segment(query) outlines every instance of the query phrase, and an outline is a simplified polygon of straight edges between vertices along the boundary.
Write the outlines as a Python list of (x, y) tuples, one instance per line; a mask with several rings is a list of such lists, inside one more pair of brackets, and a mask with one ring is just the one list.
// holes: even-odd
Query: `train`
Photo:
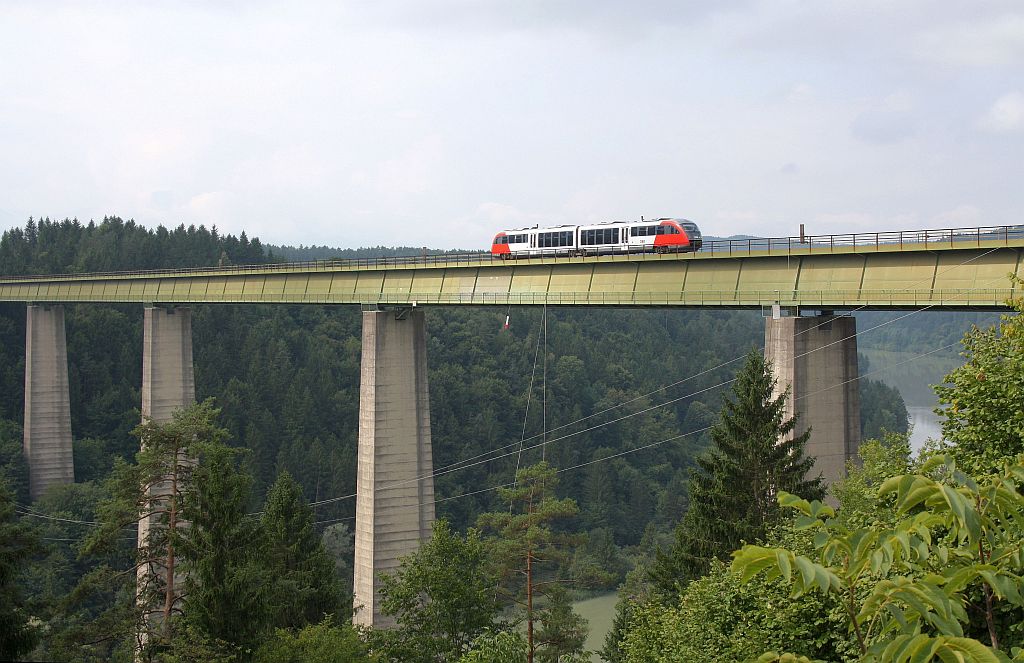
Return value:
[(497, 233), (492, 243), (491, 252), (493, 256), (503, 259), (537, 256), (580, 256), (652, 252), (659, 253), (696, 251), (701, 248), (702, 238), (701, 231), (693, 221), (676, 218), (645, 219), (635, 222), (607, 222), (588, 225), (567, 225), (503, 230)]

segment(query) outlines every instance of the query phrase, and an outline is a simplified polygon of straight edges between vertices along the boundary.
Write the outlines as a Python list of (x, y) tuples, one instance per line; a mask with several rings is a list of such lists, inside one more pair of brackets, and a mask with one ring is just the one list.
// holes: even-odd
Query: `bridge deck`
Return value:
[(701, 252), (685, 254), (641, 254), (588, 257), (548, 257), (503, 261), (481, 253), (367, 260), (334, 260), (299, 263), (135, 272), (0, 277), (0, 301), (65, 302), (224, 303), (285, 303), (419, 305), (535, 305), (664, 306), (751, 308), (776, 304), (809, 308), (971, 308), (1002, 309), (1016, 292), (1009, 274), (1021, 275), (1024, 227), (1004, 227), (796, 238), (709, 241)]

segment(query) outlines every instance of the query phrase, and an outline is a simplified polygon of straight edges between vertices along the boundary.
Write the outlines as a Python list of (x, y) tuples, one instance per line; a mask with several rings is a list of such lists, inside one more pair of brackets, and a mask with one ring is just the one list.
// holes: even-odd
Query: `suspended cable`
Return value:
[(104, 524), (96, 521), (85, 521), (51, 516), (33, 511), (28, 508), (15, 502), (16, 512), (24, 516), (55, 521), (93, 526), (99, 526)]
[(543, 352), (543, 368), (542, 391), (542, 438), (543, 442), (542, 451), (542, 461), (546, 460), (547, 436), (548, 432), (547, 425), (547, 377), (548, 355), (548, 338), (547, 315), (547, 301), (545, 300), (543, 308), (542, 318), (543, 336), (544, 345)]
[[(541, 348), (541, 334), (538, 330), (538, 334), (530, 380), (527, 392), (527, 396), (522, 428), (517, 455), (515, 469), (513, 475), (513, 485), (515, 485), (521, 464), (521, 460), (528, 422), (529, 413), (538, 363), (538, 359)], [(511, 513), (513, 506), (511, 500), (509, 507)], [(546, 305), (543, 313), (546, 315)], [(546, 352), (546, 343), (545, 345), (545, 354)]]

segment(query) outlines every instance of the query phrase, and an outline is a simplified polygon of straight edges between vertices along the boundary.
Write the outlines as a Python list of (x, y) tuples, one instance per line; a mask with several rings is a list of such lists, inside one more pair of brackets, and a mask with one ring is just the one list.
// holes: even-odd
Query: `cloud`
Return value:
[(149, 196), (151, 205), (156, 208), (167, 210), (174, 206), (176, 199), (173, 191), (167, 190), (152, 191)]
[(874, 231), (882, 227), (878, 216), (870, 213), (860, 212), (840, 212), (836, 213), (822, 213), (815, 216), (812, 223), (807, 223), (807, 234), (827, 234), (839, 232)]
[(755, 0), (720, 0), (710, 3), (699, 0), (638, 0), (627, 3), (617, 0), (493, 0), (485, 3), (474, 0), (383, 0), (378, 2), (360, 3), (349, 8), (346, 19), (388, 29), (423, 30), (481, 34), (488, 33), (570, 31), (599, 35), (617, 40), (627, 37), (639, 40), (651, 32), (671, 27), (686, 27), (703, 22), (713, 16), (753, 5)]
[(969, 131), (1021, 132), (1021, 0), (934, 3), (929, 0), (728, 0), (712, 3), (689, 0), (459, 0), (292, 3), (188, 0), (0, 2), (0, 228), (23, 223), (29, 214), (88, 219), (114, 213), (147, 224), (214, 223), (224, 232), (246, 232), (279, 242), (370, 246), (395, 239), (442, 248), (484, 246), (498, 228), (659, 215), (686, 215), (716, 234), (788, 234), (804, 220), (818, 232), (969, 221), (966, 201), (985, 200), (985, 223), (1012, 223), (1024, 213), (1018, 192), (1019, 151), (1010, 140), (970, 140)]
[(897, 143), (913, 135), (915, 131), (913, 120), (907, 113), (901, 111), (871, 110), (859, 114), (851, 124), (851, 133), (857, 138), (868, 143), (883, 145)]
[(1024, 63), (1024, 15), (1017, 4), (1016, 12), (987, 17), (977, 20), (961, 20), (954, 23), (933, 27), (918, 34), (914, 40), (913, 51), (918, 58), (927, 61), (971, 67), (1018, 66)]
[(815, 91), (813, 86), (805, 82), (801, 82), (792, 86), (786, 95), (786, 100), (791, 103), (796, 104), (806, 104), (813, 101)]
[(984, 115), (979, 119), (978, 124), (984, 130), (996, 133), (1003, 133), (1018, 132), (1024, 129), (1024, 94), (1018, 91), (1005, 94), (997, 99)]
[(853, 136), (869, 144), (886, 145), (899, 142), (913, 135), (916, 130), (912, 109), (913, 104), (909, 95), (904, 92), (898, 92), (887, 96), (875, 105), (861, 112), (854, 118), (850, 128)]
[(975, 228), (985, 225), (985, 220), (981, 211), (978, 207), (965, 204), (944, 212), (935, 215), (929, 219), (928, 226), (938, 228)]

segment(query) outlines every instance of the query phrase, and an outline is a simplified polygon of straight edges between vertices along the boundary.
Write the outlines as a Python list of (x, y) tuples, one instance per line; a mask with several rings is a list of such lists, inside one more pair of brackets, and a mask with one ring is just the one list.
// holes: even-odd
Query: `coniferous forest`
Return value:
[[(476, 546), (505, 530), (518, 494), (480, 488), (505, 486), (525, 467), (521, 485), (537, 485), (536, 499), (551, 510), (528, 515), (542, 539), (506, 547), (479, 579), (482, 586), (500, 587), (472, 641), (499, 651), (526, 630), (503, 631), (498, 625), (516, 621), (520, 585), (508, 575), (536, 545), (546, 550), (543, 578), (573, 580), (552, 585), (541, 601), (529, 660), (568, 660), (584, 630), (568, 603), (583, 591), (649, 586), (669, 605), (675, 585), (648, 579), (681, 552), (676, 526), (686, 518), (690, 477), (716, 464), (697, 460), (708, 449), (732, 382), (764, 340), (759, 311), (445, 308), (427, 310), (429, 376), (437, 513), (444, 521), (423, 556), (482, 555)], [(210, 539), (183, 541), (183, 556), (198, 568), (211, 541), (235, 541), (244, 554), (217, 562), (239, 576), (207, 575), (208, 601), (246, 599), (229, 588), (244, 580), (262, 592), (245, 600), (277, 606), (240, 626), (190, 618), (180, 628), (198, 648), (167, 647), (153, 651), (167, 660), (248, 660), (279, 660), (324, 646), (386, 660), (452, 660), (473, 655), (470, 640), (424, 659), (394, 653), (425, 651), (413, 628), (363, 640), (339, 626), (350, 618), (361, 313), (358, 306), (193, 306), (193, 339), (197, 396), (209, 420), (202, 424), (215, 444), (196, 453), (223, 468), (205, 493), (181, 498), (217, 504), (226, 522), (235, 516), (245, 522), (222, 530), (213, 522), (192, 528)], [(115, 578), (134, 550), (133, 534), (114, 527), (103, 542), (96, 539), (138, 467), (142, 307), (123, 305), (65, 305), (76, 484), (56, 488), (31, 505), (22, 450), (25, 306), (0, 303), (0, 478), (10, 494), (0, 518), (24, 547), (3, 583), (34, 626), (16, 654), (50, 660), (131, 660), (134, 643), (118, 639), (131, 588)], [(34, 220), (0, 238), (0, 274), (59, 273), (248, 264), (324, 256), (331, 249), (274, 247), (202, 227), (151, 228), (109, 217), (101, 222)], [(906, 433), (908, 417), (898, 392), (878, 382), (861, 380), (863, 437)], [(391, 598), (396, 611), (416, 611), (402, 600), (409, 588), (396, 581)], [(779, 520), (773, 515), (736, 541), (765, 536)], [(420, 253), (422, 249), (361, 249), (359, 256)], [(302, 563), (284, 562), (289, 541), (300, 541)], [(718, 569), (717, 552), (699, 561), (702, 572)], [(284, 596), (302, 596), (304, 604), (277, 603)], [(261, 585), (255, 578), (288, 579)]]

